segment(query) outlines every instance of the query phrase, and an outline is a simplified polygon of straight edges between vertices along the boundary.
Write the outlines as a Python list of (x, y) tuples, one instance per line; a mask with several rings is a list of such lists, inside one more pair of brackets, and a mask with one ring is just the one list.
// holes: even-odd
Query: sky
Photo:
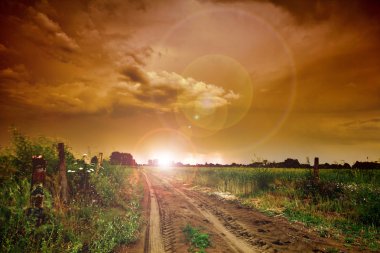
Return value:
[(305, 164), (307, 158), (319, 157), (321, 162), (380, 161), (380, 3), (375, 0), (346, 1), (248, 0), (235, 1), (221, 0), (82, 0), (23, 1), (3, 0), (0, 7), (0, 140), (2, 147), (8, 146), (10, 139), (9, 127), (14, 126), (30, 136), (43, 135), (63, 139), (77, 155), (88, 153), (95, 155), (99, 152), (107, 154), (116, 151), (132, 153), (138, 163), (145, 163), (148, 159), (164, 157), (177, 162), (249, 163), (257, 160), (282, 161), (290, 156)]

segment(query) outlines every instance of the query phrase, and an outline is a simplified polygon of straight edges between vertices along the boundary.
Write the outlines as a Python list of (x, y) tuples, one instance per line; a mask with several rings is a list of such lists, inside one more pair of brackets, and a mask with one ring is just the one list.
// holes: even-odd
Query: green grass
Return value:
[(183, 232), (185, 235), (186, 239), (190, 244), (189, 252), (203, 253), (207, 252), (204, 250), (209, 247), (211, 245), (209, 235), (206, 233), (202, 233), (200, 229), (198, 228), (193, 227), (189, 224), (188, 223), (184, 229), (183, 228)]
[[(65, 150), (67, 170), (75, 171), (67, 174), (70, 196), (66, 206), (61, 206), (57, 192), (59, 191), (58, 174), (58, 156), (56, 146), (58, 141), (47, 138), (30, 138), (14, 130), (12, 146), (0, 150), (0, 252), (112, 252), (119, 244), (129, 244), (137, 239), (141, 222), (141, 209), (139, 204), (143, 196), (143, 184), (135, 170), (125, 167), (111, 166), (105, 161), (103, 167), (98, 174), (92, 173), (87, 174), (89, 181), (89, 187), (84, 190), (82, 183), (83, 170), (78, 169), (83, 166), (83, 161), (76, 161), (69, 148)], [(44, 194), (44, 220), (41, 226), (37, 226), (35, 215), (28, 215), (32, 161), (32, 155), (41, 155), (46, 159), (48, 164)]]
[(239, 197), (241, 202), (257, 209), (268, 215), (282, 215), (293, 221), (299, 221), (312, 228), (322, 237), (330, 237), (340, 240), (348, 246), (353, 245), (377, 251), (380, 247), (380, 170), (336, 170), (320, 169), (320, 182), (316, 185), (310, 178), (311, 173), (309, 169), (261, 168), (228, 168), (224, 167), (198, 168), (190, 168), (179, 168), (173, 169), (174, 176), (179, 179), (192, 184), (210, 188), (215, 191), (229, 192)]
[[(143, 196), (141, 185), (129, 185), (127, 180), (131, 175), (132, 169), (119, 167), (111, 167), (107, 170), (113, 170), (108, 176), (102, 173), (97, 175), (110, 183), (102, 183), (93, 185), (94, 191), (86, 196), (80, 194), (75, 196), (64, 212), (54, 209), (51, 196), (47, 190), (45, 194), (45, 223), (41, 226), (37, 226), (34, 218), (25, 214), (29, 203), (29, 193), (30, 185), (27, 179), (18, 181), (13, 178), (3, 181), (0, 190), (0, 230), (1, 252), (79, 252), (86, 250), (93, 252), (112, 252), (115, 247), (121, 244), (129, 244), (137, 239), (141, 222), (141, 209), (139, 203)], [(118, 191), (127, 187), (130, 191), (126, 201), (124, 192)], [(125, 180), (116, 179), (115, 176), (124, 178)], [(110, 195), (109, 188), (113, 189)]]

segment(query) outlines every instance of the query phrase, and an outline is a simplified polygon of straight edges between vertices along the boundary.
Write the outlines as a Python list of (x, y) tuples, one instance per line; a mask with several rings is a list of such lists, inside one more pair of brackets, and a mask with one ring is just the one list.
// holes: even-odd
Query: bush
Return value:
[(374, 191), (368, 188), (364, 188), (357, 191), (355, 198), (355, 203), (357, 206), (355, 207), (356, 211), (353, 218), (358, 221), (364, 224), (369, 225), (373, 225), (380, 228), (380, 192)]
[(140, 216), (138, 212), (131, 211), (126, 214), (121, 216), (110, 216), (105, 213), (101, 213), (96, 220), (94, 225), (96, 229), (96, 233), (94, 234), (89, 247), (92, 252), (111, 252), (117, 245), (122, 244), (127, 244), (137, 239), (137, 232), (139, 228), (140, 224)]
[[(102, 169), (98, 176), (91, 174), (89, 192), (84, 192), (79, 188), (80, 174), (76, 172), (74, 156), (66, 148), (66, 163), (67, 169), (75, 172), (68, 174), (68, 182), (73, 197), (67, 206), (58, 210), (54, 209), (52, 195), (57, 199), (58, 186), (58, 157), (56, 145), (57, 141), (42, 137), (35, 139), (28, 138), (14, 129), (13, 134), (13, 142), (10, 148), (1, 150), (0, 159), (0, 252), (85, 252), (89, 250), (96, 252), (111, 252), (117, 244), (130, 242), (136, 239), (140, 222), (139, 196), (133, 196), (133, 201), (126, 203), (121, 197), (122, 191), (127, 185), (128, 172), (123, 168), (110, 168)], [(47, 161), (47, 169), (43, 216), (43, 222), (37, 226), (36, 217), (29, 213), (37, 213), (36, 210), (28, 209), (30, 193), (30, 182), (32, 167), (32, 155), (42, 155)], [(93, 202), (94, 196), (102, 201), (101, 207)]]
[(117, 194), (115, 184), (112, 183), (109, 177), (106, 177), (91, 175), (90, 180), (91, 185), (93, 186), (99, 202), (104, 206), (108, 207), (115, 203), (117, 198)]
[(302, 180), (297, 182), (296, 187), (303, 197), (312, 197), (315, 201), (319, 198), (325, 199), (329, 199), (331, 200), (339, 198), (344, 194), (344, 190), (341, 186), (341, 185), (336, 183), (324, 181), (320, 181), (316, 182), (312, 179), (310, 178), (306, 178), (308, 179)]
[[(28, 215), (27, 209), (29, 202), (29, 195), (30, 185), (27, 179), (18, 180), (18, 183), (13, 177), (4, 182), (1, 189), (0, 196), (0, 225), (0, 230), (1, 252), (55, 252), (64, 250), (68, 252), (77, 252), (81, 246), (80, 242), (77, 240), (66, 241), (68, 230), (64, 230), (63, 226), (57, 218), (45, 208), (44, 211), (44, 222), (41, 226), (37, 226), (36, 218), (32, 215)], [(49, 197), (45, 199), (45, 206), (51, 206)]]
[(275, 177), (274, 173), (269, 170), (270, 169), (265, 168), (263, 169), (257, 169), (255, 172), (254, 178), (256, 183), (257, 190), (267, 190), (274, 181)]

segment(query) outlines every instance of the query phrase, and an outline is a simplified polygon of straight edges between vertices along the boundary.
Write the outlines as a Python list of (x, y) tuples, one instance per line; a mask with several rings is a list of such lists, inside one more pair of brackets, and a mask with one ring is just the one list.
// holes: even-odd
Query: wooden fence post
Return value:
[(64, 148), (64, 143), (58, 143), (59, 163), (59, 184), (61, 203), (62, 201), (65, 205), (68, 201), (68, 187), (66, 171), (66, 166)]
[(98, 162), (96, 166), (96, 174), (97, 176), (100, 168), (101, 166), (102, 168), (103, 162), (103, 154), (101, 151), (99, 154)]
[(313, 176), (314, 182), (317, 183), (319, 182), (319, 158), (317, 157), (315, 157), (314, 162), (313, 173), (314, 171)]
[(30, 203), (29, 214), (33, 214), (37, 219), (37, 225), (41, 225), (43, 218), (43, 211), (44, 191), (44, 187), (46, 175), (46, 160), (40, 155), (38, 156), (32, 156), (32, 175), (31, 184)]

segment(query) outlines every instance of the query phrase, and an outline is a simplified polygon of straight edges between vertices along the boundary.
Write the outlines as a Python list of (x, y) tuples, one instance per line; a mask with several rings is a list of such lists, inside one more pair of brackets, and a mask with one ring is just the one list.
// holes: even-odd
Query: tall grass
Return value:
[(208, 168), (202, 168), (198, 169), (194, 168), (177, 168), (177, 176), (186, 181), (194, 183), (198, 185), (215, 188), (215, 189), (232, 193), (238, 195), (247, 196), (254, 195), (261, 191), (265, 191), (284, 184), (290, 184), (296, 181), (305, 179), (309, 174), (309, 170), (293, 169), (280, 169), (258, 168), (253, 169), (251, 168), (243, 168), (239, 167), (235, 168), (219, 168), (212, 167)]
[(320, 169), (320, 180), (317, 184), (311, 178), (311, 173), (310, 169), (263, 168), (221, 167), (199, 168), (189, 167), (174, 169), (176, 177), (192, 184), (211, 188), (217, 191), (229, 192), (240, 197), (242, 202), (258, 209), (270, 215), (283, 215), (292, 220), (302, 221), (307, 225), (314, 227), (319, 231), (321, 236), (331, 236), (336, 229), (336, 234), (345, 234), (352, 243), (361, 244), (373, 249), (379, 249), (380, 213), (380, 170), (340, 170)]
[[(139, 204), (143, 195), (142, 184), (139, 180), (131, 182), (130, 178), (135, 177), (134, 169), (108, 165), (106, 161), (99, 174), (88, 173), (89, 181), (88, 189), (83, 189), (79, 186), (82, 172), (70, 151), (66, 149), (66, 161), (68, 172), (68, 177), (70, 189), (70, 199), (66, 206), (57, 205), (56, 193), (59, 186), (57, 182), (57, 174), (58, 156), (56, 148), (57, 141), (46, 138), (30, 138), (18, 132), (13, 132), (13, 142), (11, 146), (0, 151), (0, 252), (112, 252), (117, 245), (130, 243), (138, 238), (141, 221), (140, 217), (141, 212)], [(37, 224), (35, 216), (29, 214), (30, 181), (31, 173), (31, 157), (37, 154), (43, 156), (48, 162), (42, 225)]]

